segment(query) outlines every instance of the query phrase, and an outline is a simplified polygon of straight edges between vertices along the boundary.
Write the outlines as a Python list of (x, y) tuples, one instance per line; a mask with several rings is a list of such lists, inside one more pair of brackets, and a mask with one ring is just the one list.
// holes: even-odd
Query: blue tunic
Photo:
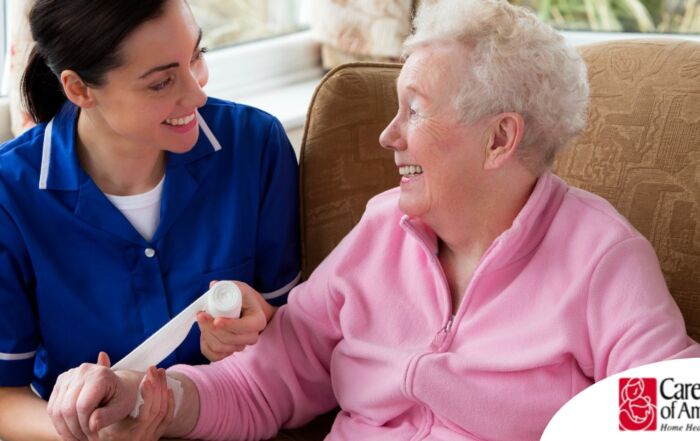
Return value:
[[(151, 242), (142, 238), (118, 209), (113, 206), (78, 163), (75, 146), (76, 107), (67, 102), (50, 124), (42, 124), (4, 145), (0, 151), (0, 386), (33, 386), (42, 397), (47, 398), (59, 374), (84, 362), (95, 362), (99, 351), (106, 351), (115, 363), (208, 289), (210, 280), (241, 280), (263, 293), (271, 304), (284, 304), (288, 291), (298, 282), (300, 273), (298, 210), (298, 173), (295, 155), (280, 123), (270, 115), (250, 107), (210, 98), (205, 106), (199, 109), (200, 135), (195, 146), (185, 154), (168, 154), (159, 223)], [(194, 326), (184, 343), (159, 366), (166, 367), (176, 363), (197, 364), (207, 362), (200, 352), (198, 326)]]

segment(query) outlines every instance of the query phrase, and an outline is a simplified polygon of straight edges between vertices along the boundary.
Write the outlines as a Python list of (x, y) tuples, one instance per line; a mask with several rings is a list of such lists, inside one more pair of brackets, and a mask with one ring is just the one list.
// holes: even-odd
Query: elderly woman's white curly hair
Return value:
[(404, 44), (404, 57), (408, 56), (419, 47), (442, 41), (457, 41), (469, 45), (472, 49), (469, 61), (472, 69), (464, 79), (464, 86), (456, 99), (457, 108), (465, 120), (472, 122), (482, 117), (503, 112), (518, 112), (525, 119), (525, 132), (519, 150), (520, 159), (538, 175), (551, 164), (556, 152), (585, 127), (588, 96), (588, 84), (585, 64), (577, 51), (566, 43), (561, 35), (526, 9), (511, 5), (506, 0), (423, 0), (414, 20), (414, 31)]

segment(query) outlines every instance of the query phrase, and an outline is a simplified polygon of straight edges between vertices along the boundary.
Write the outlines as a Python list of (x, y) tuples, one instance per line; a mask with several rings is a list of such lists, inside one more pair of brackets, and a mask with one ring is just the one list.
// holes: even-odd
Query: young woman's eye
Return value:
[(160, 82), (153, 85), (149, 86), (150, 89), (157, 92), (160, 91), (164, 90), (166, 87), (170, 85), (172, 81), (172, 77), (168, 77), (168, 78)]
[(195, 55), (192, 61), (194, 62), (198, 61), (202, 59), (204, 54), (208, 52), (208, 48), (206, 47), (200, 47), (195, 54)]

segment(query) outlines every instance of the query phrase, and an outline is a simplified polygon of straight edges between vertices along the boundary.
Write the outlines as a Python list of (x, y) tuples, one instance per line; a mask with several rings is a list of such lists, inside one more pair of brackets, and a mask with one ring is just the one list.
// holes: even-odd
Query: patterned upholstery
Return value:
[[(555, 161), (554, 170), (570, 183), (606, 197), (655, 247), (670, 290), (683, 311), (690, 336), (700, 341), (700, 43), (671, 40), (631, 40), (583, 47), (581, 51), (588, 65), (591, 88), (590, 122), (586, 131)], [(355, 63), (341, 66), (329, 72), (317, 89), (310, 106), (301, 153), (301, 191), (303, 275), (306, 279), (313, 270), (359, 220), (369, 197), (398, 184), (399, 180), (392, 153), (379, 147), (378, 136), (395, 114), (397, 104), (395, 84), (400, 64)], [(330, 428), (332, 413), (299, 430), (281, 432), (278, 440), (299, 440), (322, 439)]]
[(571, 184), (605, 197), (654, 245), (669, 288), (684, 314), (689, 334), (700, 341), (700, 43), (663, 40), (639, 40), (601, 44), (582, 48), (582, 53), (588, 65), (591, 90), (588, 128), (564, 154), (557, 158), (554, 170)]

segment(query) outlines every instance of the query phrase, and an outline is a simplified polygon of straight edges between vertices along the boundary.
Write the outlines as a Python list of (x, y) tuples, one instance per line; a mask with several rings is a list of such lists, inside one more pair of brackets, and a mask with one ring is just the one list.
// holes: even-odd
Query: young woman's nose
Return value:
[(198, 108), (206, 104), (207, 96), (203, 89), (203, 87), (208, 83), (208, 70), (205, 64), (195, 67), (191, 71), (191, 75), (188, 75), (183, 88), (182, 103), (183, 107), (193, 107)]

